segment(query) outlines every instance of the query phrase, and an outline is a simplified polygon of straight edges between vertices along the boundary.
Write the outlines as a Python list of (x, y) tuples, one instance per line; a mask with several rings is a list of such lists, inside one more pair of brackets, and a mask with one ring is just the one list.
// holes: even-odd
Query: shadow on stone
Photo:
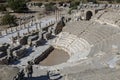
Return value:
[(57, 37), (53, 35), (51, 35), (50, 39), (53, 39)]
[(27, 53), (24, 57), (30, 56), (29, 55), (33, 52), (34, 52), (33, 48), (32, 47), (28, 49), (27, 48)]
[[(53, 79), (49, 79), (49, 77), (45, 75), (43, 75), (39, 77), (33, 77), (29, 79), (27, 78), (24, 79), (26, 80), (51, 80)], [(63, 77), (61, 76), (56, 79), (53, 80), (59, 80)]]
[[(21, 57), (23, 58), (28, 56), (33, 52), (34, 52), (33, 48), (32, 47), (28, 49), (27, 48), (27, 53), (23, 56), (25, 57)], [(20, 63), (20, 60), (17, 60), (12, 63), (10, 63), (16, 65)]]
[(46, 44), (48, 42), (44, 39), (42, 40), (41, 40), (39, 45), (37, 46), (41, 46)]
[(45, 75), (43, 75), (39, 77), (32, 77), (31, 79), (25, 78), (25, 80), (49, 80), (47, 76)]

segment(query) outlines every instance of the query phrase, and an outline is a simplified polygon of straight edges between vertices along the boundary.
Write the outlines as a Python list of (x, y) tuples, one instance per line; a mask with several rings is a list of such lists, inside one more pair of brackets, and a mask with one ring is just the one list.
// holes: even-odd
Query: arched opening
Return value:
[(87, 11), (86, 14), (86, 20), (90, 20), (93, 15), (91, 11)]

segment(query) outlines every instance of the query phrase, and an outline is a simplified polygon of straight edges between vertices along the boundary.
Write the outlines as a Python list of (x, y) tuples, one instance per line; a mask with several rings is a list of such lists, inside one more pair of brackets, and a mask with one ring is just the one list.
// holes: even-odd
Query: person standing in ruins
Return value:
[(26, 71), (28, 79), (29, 78), (31, 78), (33, 73), (33, 67), (30, 61), (28, 61), (28, 65), (26, 67)]

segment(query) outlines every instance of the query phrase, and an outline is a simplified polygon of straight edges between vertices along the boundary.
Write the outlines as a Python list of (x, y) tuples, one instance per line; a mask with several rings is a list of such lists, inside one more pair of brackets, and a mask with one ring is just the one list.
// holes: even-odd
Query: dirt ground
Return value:
[(59, 64), (65, 62), (69, 59), (69, 57), (68, 53), (62, 50), (56, 49), (54, 49), (48, 56), (46, 59), (40, 62), (40, 65), (45, 66), (50, 66)]
[(14, 68), (10, 66), (2, 65), (0, 65), (0, 80), (13, 80), (13, 79), (17, 74), (19, 71), (19, 69), (15, 67)]

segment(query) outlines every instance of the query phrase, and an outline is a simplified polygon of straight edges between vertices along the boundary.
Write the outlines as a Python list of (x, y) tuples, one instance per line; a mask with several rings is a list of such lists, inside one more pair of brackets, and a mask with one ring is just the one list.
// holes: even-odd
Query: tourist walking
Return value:
[(33, 67), (31, 62), (29, 61), (28, 60), (28, 65), (26, 67), (26, 71), (28, 79), (29, 78), (31, 78), (33, 73)]

